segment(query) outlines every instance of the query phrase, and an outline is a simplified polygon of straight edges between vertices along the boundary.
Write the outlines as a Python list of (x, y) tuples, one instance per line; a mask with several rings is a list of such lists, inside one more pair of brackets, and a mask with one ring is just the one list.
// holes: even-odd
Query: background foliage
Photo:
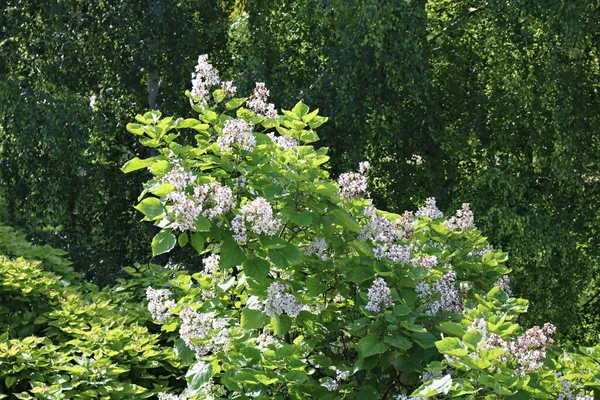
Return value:
[[(238, 5), (207, 1), (87, 2), (72, 0), (56, 3), (8, 1), (0, 15), (0, 90), (5, 101), (0, 105), (0, 180), (5, 196), (8, 222), (23, 228), (30, 237), (68, 250), (78, 269), (100, 282), (114, 278), (119, 266), (149, 259), (145, 244), (154, 232), (135, 224), (135, 188), (144, 178), (140, 176), (126, 181), (117, 168), (132, 156), (149, 156), (124, 131), (124, 124), (141, 109), (157, 107), (170, 114), (183, 114), (179, 95), (188, 85), (196, 54), (209, 53), (221, 71), (230, 71), (241, 90), (250, 88), (255, 81), (266, 81), (276, 104), (293, 104), (302, 97), (331, 119), (321, 130), (324, 144), (330, 146), (332, 174), (351, 168), (366, 156), (373, 166), (373, 196), (378, 206), (395, 211), (414, 208), (428, 196), (435, 196), (442, 210), (455, 210), (463, 202), (471, 202), (479, 226), (493, 244), (509, 252), (516, 292), (531, 300), (530, 323), (551, 320), (574, 340), (595, 342), (599, 328), (597, 215), (598, 193), (598, 42), (600, 14), (598, 2), (425, 0), (386, 2), (343, 0), (253, 1)], [(88, 107), (92, 92), (97, 96), (96, 107)]]

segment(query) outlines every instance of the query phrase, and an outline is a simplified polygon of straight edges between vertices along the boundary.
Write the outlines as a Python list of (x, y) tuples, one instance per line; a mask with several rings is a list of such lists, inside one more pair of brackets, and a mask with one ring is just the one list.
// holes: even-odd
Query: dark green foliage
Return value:
[[(119, 168), (131, 155), (147, 156), (148, 151), (141, 149), (125, 132), (124, 122), (136, 111), (168, 104), (179, 105), (182, 91), (189, 86), (190, 74), (199, 53), (209, 52), (214, 59), (221, 60), (226, 41), (228, 5), (210, 1), (121, 1), (117, 2), (69, 0), (61, 2), (8, 1), (0, 7), (0, 97), (0, 185), (5, 191), (7, 224), (20, 227), (37, 243), (48, 243), (68, 251), (77, 269), (101, 284), (113, 281), (123, 265), (149, 260), (151, 255), (143, 245), (153, 233), (137, 225), (135, 211), (130, 208), (136, 198), (130, 180), (126, 182)], [(92, 95), (96, 96), (95, 104), (90, 104)]]
[(180, 375), (171, 348), (161, 348), (158, 335), (149, 333), (146, 324), (151, 325), (146, 312), (139, 303), (132, 302), (131, 294), (122, 293), (120, 297), (108, 291), (100, 292), (92, 285), (81, 286), (78, 277), (61, 256), (64, 252), (47, 246), (41, 247), (32, 246), (11, 229), (0, 226), (0, 315), (0, 398), (13, 398), (70, 399), (74, 398), (89, 399), (109, 398), (114, 399), (147, 398), (170, 385), (170, 378)]
[[(598, 40), (600, 8), (592, 2), (407, 1), (391, 2), (325, 1), (306, 0), (293, 2), (252, 2), (247, 8), (247, 31), (232, 38), (252, 45), (246, 57), (248, 69), (259, 72), (253, 78), (266, 80), (277, 103), (303, 97), (331, 118), (321, 132), (324, 144), (332, 147), (332, 169), (335, 174), (354, 167), (365, 157), (373, 166), (373, 196), (380, 207), (397, 211), (413, 207), (428, 196), (435, 196), (446, 212), (454, 212), (462, 202), (471, 202), (477, 222), (494, 244), (511, 253), (510, 267), (514, 269), (513, 281), (519, 294), (531, 300), (530, 323), (551, 320), (574, 340), (595, 343), (600, 325), (599, 313), (584, 303), (597, 294), (598, 280), (598, 184), (598, 95), (600, 71)], [(586, 319), (586, 333), (578, 328)]]

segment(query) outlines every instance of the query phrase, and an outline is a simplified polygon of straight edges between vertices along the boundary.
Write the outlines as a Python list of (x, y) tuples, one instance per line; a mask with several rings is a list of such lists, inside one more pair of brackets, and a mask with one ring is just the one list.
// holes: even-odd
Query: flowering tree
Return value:
[(222, 82), (206, 56), (200, 56), (188, 97), (199, 117), (186, 119), (163, 118), (157, 110), (139, 116), (127, 127), (144, 145), (156, 149), (156, 157), (130, 160), (123, 168), (126, 173), (147, 167), (154, 176), (145, 186), (137, 209), (162, 230), (151, 241), (154, 255), (170, 252), (175, 246), (193, 246), (203, 258), (205, 271), (190, 275), (180, 272), (170, 282), (158, 282), (147, 289), (150, 313), (172, 339), (178, 355), (190, 366), (183, 395), (161, 394), (162, 399), (256, 398), (261, 399), (350, 399), (448, 396), (466, 398), (558, 398), (590, 398), (589, 393), (600, 385), (600, 347), (585, 349), (585, 353), (560, 352), (552, 346), (553, 325), (523, 330), (515, 321), (527, 308), (527, 301), (511, 297), (505, 253), (491, 249), (476, 227), (468, 203), (446, 220), (431, 197), (417, 213), (392, 214), (375, 209), (368, 195), (369, 163), (360, 163), (359, 171), (340, 175), (336, 183), (322, 166), (328, 161), (327, 148), (314, 149), (317, 128), (327, 120), (301, 102), (280, 114), (268, 101), (269, 91), (259, 82), (249, 98), (237, 97), (233, 82)]

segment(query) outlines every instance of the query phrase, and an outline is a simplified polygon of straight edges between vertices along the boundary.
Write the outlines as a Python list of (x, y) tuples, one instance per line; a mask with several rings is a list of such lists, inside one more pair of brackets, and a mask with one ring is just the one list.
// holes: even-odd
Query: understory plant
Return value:
[(120, 301), (110, 289), (100, 291), (93, 284), (83, 284), (64, 256), (65, 252), (46, 246), (33, 246), (11, 228), (0, 226), (0, 398), (17, 399), (139, 399), (150, 398), (172, 386), (181, 372), (180, 363), (171, 348), (160, 345), (161, 336), (150, 332), (147, 326), (153, 326), (141, 304), (128, 301), (128, 296), (122, 291)]
[(566, 398), (589, 399), (600, 384), (600, 347), (567, 352), (553, 344), (554, 326), (520, 327), (518, 317), (527, 310), (528, 301), (511, 296), (505, 253), (491, 248), (474, 224), (474, 216), (467, 203), (449, 219), (436, 207), (435, 198), (427, 199), (421, 209), (399, 215), (375, 209), (369, 194), (369, 164), (361, 163), (357, 170), (332, 179), (327, 170), (327, 149), (312, 146), (319, 138), (316, 131), (327, 119), (300, 101), (290, 110), (278, 110), (268, 100), (269, 91), (259, 82), (250, 97), (239, 97), (232, 82), (222, 81), (206, 55), (200, 56), (187, 97), (196, 115), (190, 119), (163, 117), (158, 110), (139, 115), (127, 127), (144, 145), (155, 150), (157, 155), (145, 159), (133, 158), (122, 167), (125, 173), (147, 168), (153, 176), (145, 185), (136, 209), (160, 229), (151, 243), (154, 256), (173, 251), (176, 246), (192, 246), (203, 260), (204, 271), (191, 274), (179, 271), (172, 280), (157, 280), (146, 288), (149, 313), (171, 339), (178, 356), (189, 366), (184, 393), (161, 393), (160, 399), (396, 399), (433, 397), (444, 398)]

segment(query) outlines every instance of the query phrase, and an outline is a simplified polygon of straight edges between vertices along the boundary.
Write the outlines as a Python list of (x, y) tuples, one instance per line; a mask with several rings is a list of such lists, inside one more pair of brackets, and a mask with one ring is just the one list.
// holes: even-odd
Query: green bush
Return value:
[[(301, 102), (280, 115), (268, 101), (268, 90), (259, 82), (249, 98), (236, 98), (228, 83), (221, 81), (204, 55), (199, 61), (189, 99), (198, 118), (163, 118), (157, 110), (139, 116), (127, 128), (145, 145), (158, 151), (156, 157), (131, 159), (122, 169), (126, 172), (148, 169), (154, 176), (145, 186), (137, 209), (160, 230), (151, 242), (154, 256), (170, 252), (177, 246), (191, 246), (203, 256), (204, 271), (155, 282), (146, 291), (150, 313), (168, 334), (179, 333), (174, 346), (181, 360), (189, 366), (185, 396), (194, 399), (337, 399), (398, 398), (443, 395), (461, 398), (554, 398), (576, 395), (583, 399), (600, 386), (599, 349), (587, 348), (580, 353), (566, 353), (553, 346), (553, 325), (525, 329), (517, 320), (527, 309), (528, 301), (510, 296), (506, 253), (494, 250), (475, 227), (473, 214), (467, 203), (450, 218), (444, 218), (432, 197), (415, 213), (394, 214), (374, 209), (368, 191), (369, 164), (361, 163), (358, 172), (344, 173), (334, 182), (323, 166), (329, 159), (326, 148), (316, 149), (310, 144), (320, 139), (315, 130), (327, 120)], [(164, 399), (182, 398), (162, 393)]]
[(0, 375), (0, 398), (81, 399), (120, 399), (147, 398), (170, 386), (170, 382), (178, 371), (178, 363), (170, 349), (160, 346), (158, 335), (149, 333), (147, 325), (149, 321), (139, 303), (127, 302), (127, 294), (123, 292), (119, 298), (108, 289), (100, 293), (94, 285), (83, 285), (66, 260), (60, 257), (65, 253), (47, 246), (39, 247), (27, 243), (20, 234), (7, 227), (0, 227), (0, 255), (0, 282)]

